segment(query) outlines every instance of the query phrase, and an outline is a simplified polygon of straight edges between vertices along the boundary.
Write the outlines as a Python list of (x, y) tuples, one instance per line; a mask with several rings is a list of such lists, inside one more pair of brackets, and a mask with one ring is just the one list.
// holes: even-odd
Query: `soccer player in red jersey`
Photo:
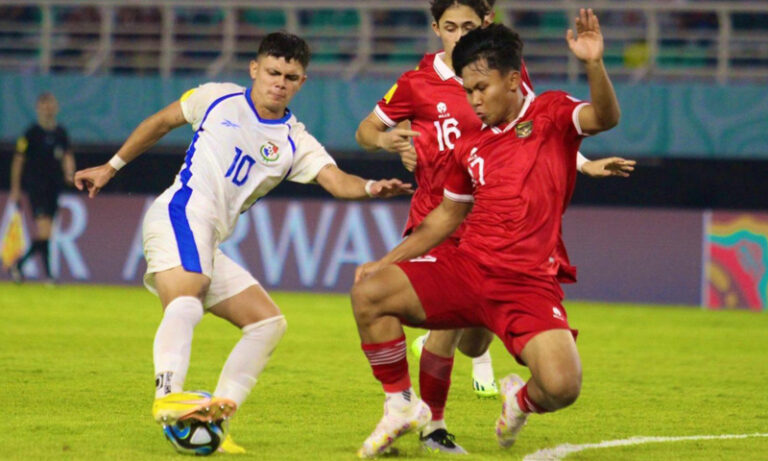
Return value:
[[(460, 73), (469, 102), (484, 126), (456, 140), (445, 183), (443, 200), (406, 239), (381, 260), (360, 266), (352, 292), (352, 304), (364, 351), (386, 393), (384, 417), (357, 454), (366, 458), (386, 451), (397, 437), (429, 421), (428, 406), (414, 395), (410, 385), (402, 323), (429, 329), (485, 327), (493, 331), (518, 361), (530, 368), (532, 378), (526, 383), (513, 374), (500, 381), (504, 408), (495, 426), (500, 446), (511, 446), (530, 413), (558, 410), (575, 402), (581, 388), (581, 365), (575, 342), (576, 331), (569, 327), (559, 282), (575, 281), (575, 269), (570, 263), (561, 238), (561, 217), (572, 195), (576, 174), (576, 156), (582, 137), (612, 128), (619, 120), (618, 102), (603, 63), (603, 40), (597, 18), (591, 10), (581, 10), (576, 22), (578, 39), (570, 29), (566, 37), (571, 51), (585, 65), (592, 101), (587, 104), (558, 91), (524, 95), (521, 86), (522, 42), (517, 34), (500, 24), (474, 30), (461, 39), (452, 54), (454, 67)], [(451, 235), (467, 217), (459, 246), (443, 246), (426, 257), (416, 259)]]
[[(404, 164), (412, 170), (417, 165), (414, 174), (419, 187), (412, 199), (405, 235), (409, 234), (443, 199), (443, 186), (451, 159), (449, 153), (460, 136), (480, 130), (482, 123), (467, 102), (460, 80), (452, 70), (451, 51), (460, 37), (470, 31), (491, 23), (493, 15), (486, 0), (433, 0), (430, 5), (434, 20), (432, 27), (443, 43), (444, 51), (425, 55), (416, 70), (404, 73), (366, 119), (361, 122), (356, 136), (360, 145), (370, 151), (379, 148), (400, 153)], [(478, 395), (493, 396), (497, 394), (488, 347), (494, 335), (485, 328), (472, 328), (462, 331), (436, 331), (416, 340), (414, 351), (421, 352), (418, 346), (425, 344), (420, 359), (419, 379), (422, 398), (430, 407), (432, 419), (422, 431), (422, 442), (428, 449), (451, 453), (466, 453), (447, 430), (444, 415), (456, 347), (473, 359), (473, 386)], [(591, 162), (579, 155), (578, 168), (590, 176), (625, 175), (634, 162), (613, 158)], [(524, 62), (521, 67), (521, 91), (524, 96), (534, 92)], [(460, 228), (443, 245), (456, 246), (461, 234)], [(401, 121), (410, 121), (410, 129), (397, 126)], [(411, 136), (415, 145), (415, 153), (410, 141)]]

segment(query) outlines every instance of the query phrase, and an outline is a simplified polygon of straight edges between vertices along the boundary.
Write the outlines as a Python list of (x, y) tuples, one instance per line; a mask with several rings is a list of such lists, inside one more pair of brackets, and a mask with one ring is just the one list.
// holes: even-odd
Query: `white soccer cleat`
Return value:
[(401, 436), (425, 426), (431, 419), (431, 412), (428, 406), (419, 398), (410, 405), (403, 408), (389, 408), (386, 401), (384, 405), (384, 414), (375, 429), (365, 441), (357, 453), (359, 458), (372, 458), (386, 453), (397, 439)]
[(526, 423), (528, 414), (523, 412), (518, 406), (517, 401), (516, 394), (525, 384), (521, 377), (515, 374), (511, 374), (500, 380), (502, 403), (502, 412), (496, 423), (496, 433), (499, 445), (503, 448), (509, 448), (515, 443), (517, 435)]

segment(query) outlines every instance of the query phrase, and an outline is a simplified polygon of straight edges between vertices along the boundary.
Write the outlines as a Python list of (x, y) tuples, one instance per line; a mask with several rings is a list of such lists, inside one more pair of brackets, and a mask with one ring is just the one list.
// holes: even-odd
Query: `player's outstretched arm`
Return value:
[(94, 197), (111, 179), (121, 167), (133, 160), (152, 146), (166, 134), (175, 128), (187, 123), (182, 111), (180, 101), (176, 101), (142, 121), (109, 162), (99, 166), (77, 171), (74, 178), (74, 183), (78, 190), (88, 189), (89, 197)]
[(21, 197), (21, 181), (25, 160), (25, 153), (18, 151), (13, 155), (11, 166), (10, 189), (9, 201), (13, 203), (18, 203)]
[(358, 176), (349, 174), (343, 171), (334, 165), (328, 165), (319, 172), (316, 178), (317, 183), (336, 198), (356, 200), (369, 198), (373, 197), (378, 198), (387, 198), (400, 195), (404, 195), (413, 193), (413, 189), (411, 183), (404, 183), (398, 179), (366, 180)]
[(364, 264), (356, 269), (355, 282), (363, 279), (389, 264), (407, 260), (423, 255), (439, 244), (454, 232), (472, 209), (472, 203), (458, 202), (444, 198), (440, 205), (427, 215), (418, 227), (402, 242), (381, 259), (377, 261)]
[(590, 88), (591, 104), (583, 108), (579, 113), (579, 121), (582, 131), (589, 134), (593, 134), (608, 130), (617, 125), (620, 117), (620, 110), (617, 98), (603, 62), (604, 42), (600, 27), (599, 22), (592, 9), (581, 9), (580, 13), (575, 22), (578, 37), (571, 28), (567, 32), (566, 39), (573, 54), (584, 64)]

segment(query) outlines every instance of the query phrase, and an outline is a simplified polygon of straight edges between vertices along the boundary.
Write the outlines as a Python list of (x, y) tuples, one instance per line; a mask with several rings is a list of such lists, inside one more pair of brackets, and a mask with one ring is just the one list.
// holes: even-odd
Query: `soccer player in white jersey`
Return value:
[[(246, 88), (230, 83), (207, 83), (187, 92), (179, 99), (143, 121), (108, 163), (77, 172), (74, 180), (79, 190), (86, 188), (93, 198), (124, 165), (137, 157), (173, 129), (189, 122), (195, 130), (182, 167), (173, 184), (157, 198), (146, 214), (143, 226), (143, 246), (148, 268), (144, 280), (148, 289), (159, 296), (165, 313), (153, 341), (156, 391), (152, 414), (158, 423), (167, 424), (192, 416), (205, 419), (229, 418), (245, 400), (286, 328), (286, 322), (279, 309), (253, 276), (221, 252), (219, 246), (231, 233), (240, 214), (285, 179), (301, 183), (317, 183), (337, 198), (352, 199), (393, 196), (411, 192), (411, 186), (395, 179), (374, 181), (347, 174), (338, 168), (333, 159), (286, 107), (304, 83), (310, 54), (306, 42), (297, 36), (285, 33), (273, 33), (264, 38), (259, 48), (257, 58), (250, 62), (251, 88)], [(184, 392), (183, 385), (188, 368), (193, 330), (206, 311), (227, 320), (242, 330), (243, 335), (225, 363), (212, 398), (200, 398), (200, 394)], [(229, 452), (244, 451), (228, 437), (222, 447)]]

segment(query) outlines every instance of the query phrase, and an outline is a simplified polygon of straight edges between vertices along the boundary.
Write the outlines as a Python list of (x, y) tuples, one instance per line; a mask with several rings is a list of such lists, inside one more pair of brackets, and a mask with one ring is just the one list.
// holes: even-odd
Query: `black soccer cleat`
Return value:
[(455, 436), (446, 430), (441, 428), (436, 430), (425, 436), (420, 437), (421, 443), (425, 451), (432, 453), (463, 454), (468, 454), (468, 452), (461, 446), (455, 443)]

